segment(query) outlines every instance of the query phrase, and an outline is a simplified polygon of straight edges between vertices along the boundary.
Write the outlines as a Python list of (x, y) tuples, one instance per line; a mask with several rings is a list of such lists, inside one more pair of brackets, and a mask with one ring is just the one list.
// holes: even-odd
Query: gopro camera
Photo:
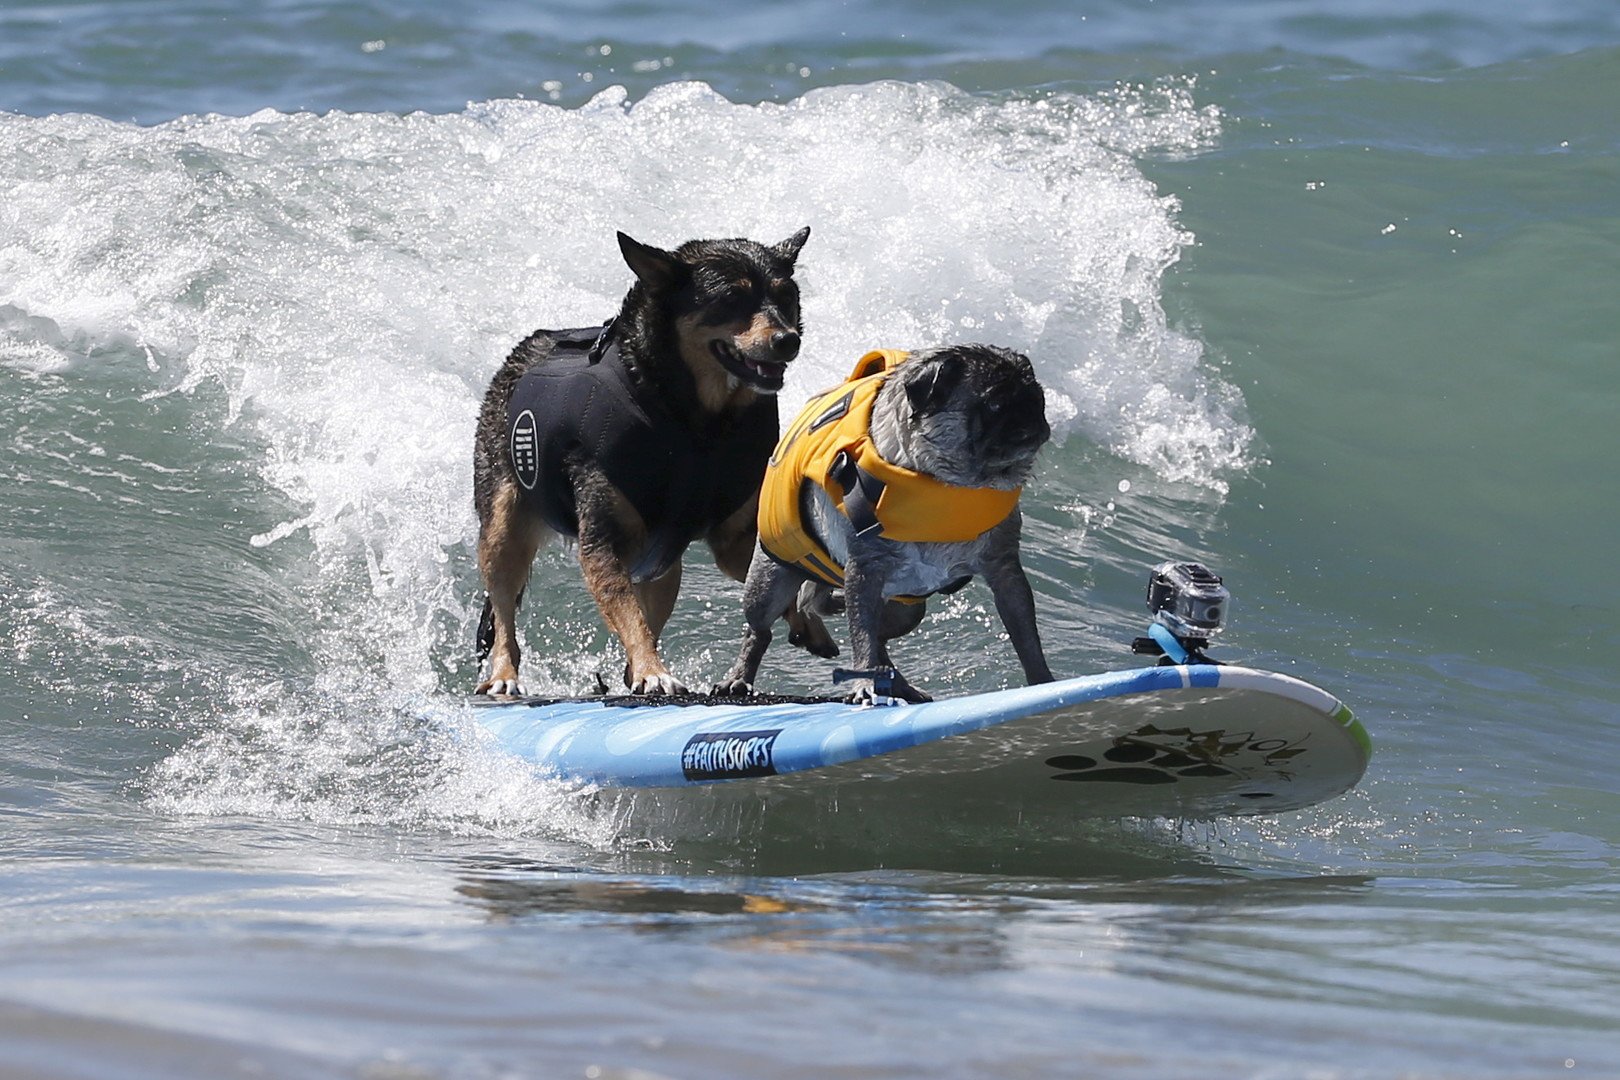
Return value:
[(1207, 643), (1210, 637), (1221, 630), (1230, 596), (1220, 577), (1201, 564), (1190, 562), (1165, 562), (1155, 567), (1150, 576), (1147, 592), (1148, 607), (1155, 619), (1180, 640)]

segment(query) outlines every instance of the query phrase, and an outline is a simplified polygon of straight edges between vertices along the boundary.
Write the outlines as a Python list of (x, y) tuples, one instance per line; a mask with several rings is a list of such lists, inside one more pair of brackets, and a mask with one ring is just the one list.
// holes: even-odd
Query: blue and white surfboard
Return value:
[(1334, 797), (1358, 783), (1370, 758), (1370, 739), (1348, 708), (1327, 692), (1289, 676), (1233, 666), (1192, 665), (1134, 669), (911, 705), (863, 706), (817, 700), (688, 699), (668, 705), (646, 698), (476, 700), (477, 718), (503, 748), (557, 777), (609, 789), (718, 789), (770, 799), (833, 793), (842, 807), (856, 812), (868, 796), (888, 804), (900, 793), (933, 794), (959, 804), (982, 801), (999, 809), (1079, 816), (1163, 816), (1195, 818), (1270, 813), (1300, 808)]

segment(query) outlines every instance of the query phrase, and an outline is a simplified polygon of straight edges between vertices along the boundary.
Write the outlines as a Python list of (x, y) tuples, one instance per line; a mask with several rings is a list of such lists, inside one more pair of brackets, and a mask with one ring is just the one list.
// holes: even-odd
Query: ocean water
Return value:
[[(1312, 1077), (1620, 1077), (1620, 570), (1620, 381), (1620, 5), (1430, 0), (761, 4), (723, 14), (689, 1), (542, 4), (157, 1), (0, 5), (0, 1075), (23, 1077)], [(804, 225), (805, 348), (784, 395), (789, 406), (842, 375), (865, 348), (987, 339), (1031, 353), (1057, 436), (1026, 495), (1026, 552), (1051, 665), (1062, 675), (1131, 665), (1147, 567), (1166, 556), (1205, 560), (1238, 597), (1219, 655), (1310, 679), (1345, 699), (1373, 734), (1375, 759), (1358, 789), (1311, 810), (1251, 820), (1100, 822), (1076, 837), (909, 842), (903, 821), (868, 839), (786, 840), (755, 818), (700, 823), (681, 835), (533, 772), (478, 740), (467, 706), (478, 594), (469, 478), (472, 422), (489, 374), (528, 330), (605, 318), (628, 283), (613, 231), (663, 245), (715, 234), (778, 240)], [(530, 684), (576, 692), (621, 663), (566, 553), (542, 554), (524, 623)], [(913, 679), (938, 694), (1009, 686), (1019, 671), (981, 585), (943, 601), (895, 653)], [(723, 671), (739, 633), (738, 587), (694, 559), (665, 646), (675, 672), (697, 683)], [(825, 667), (781, 648), (766, 661), (772, 690), (822, 690)]]

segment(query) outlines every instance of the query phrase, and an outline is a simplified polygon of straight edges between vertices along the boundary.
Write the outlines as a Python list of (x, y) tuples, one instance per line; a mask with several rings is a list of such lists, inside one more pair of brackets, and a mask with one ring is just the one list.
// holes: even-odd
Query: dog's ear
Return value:
[(937, 412), (945, 407), (957, 385), (961, 382), (965, 366), (960, 357), (950, 352), (946, 352), (930, 360), (905, 383), (905, 390), (914, 416), (923, 417)]
[(685, 283), (689, 273), (688, 267), (675, 255), (667, 251), (640, 243), (623, 232), (618, 232), (617, 237), (620, 248), (626, 263), (644, 285), (653, 292), (673, 291)]
[(790, 263), (795, 263), (800, 252), (810, 233), (810, 227), (806, 226), (798, 231), (788, 238), (775, 245), (772, 250)]

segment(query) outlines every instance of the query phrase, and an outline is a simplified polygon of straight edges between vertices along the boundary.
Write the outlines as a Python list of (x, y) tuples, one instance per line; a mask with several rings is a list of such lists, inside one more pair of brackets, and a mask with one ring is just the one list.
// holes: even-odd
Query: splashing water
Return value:
[[(0, 218), (0, 303), (8, 354), (35, 371), (70, 371), (97, 348), (141, 355), (152, 395), (224, 389), (224, 423), (249, 427), (264, 454), (252, 467), (299, 511), (250, 540), (314, 555), (308, 609), (317, 695), (361, 695), (360, 713), (421, 712), (423, 696), (445, 689), (434, 649), (465, 638), (469, 624), (470, 440), (484, 384), (514, 342), (534, 328), (592, 324), (613, 313), (630, 277), (614, 246), (615, 229), (666, 247), (692, 237), (744, 235), (772, 242), (809, 223), (814, 231), (800, 263), (807, 345), (784, 394), (785, 410), (842, 376), (864, 350), (982, 339), (1029, 352), (1048, 390), (1048, 413), (1059, 438), (1082, 436), (1169, 479), (1220, 490), (1250, 459), (1240, 396), (1203, 368), (1200, 343), (1168, 326), (1159, 300), (1163, 276), (1191, 238), (1133, 162), (1133, 154), (1196, 152), (1219, 137), (1218, 112), (1195, 106), (1186, 82), (1086, 98), (1068, 94), (983, 98), (939, 84), (887, 83), (817, 90), (787, 104), (734, 105), (701, 83), (669, 84), (633, 104), (615, 87), (576, 111), (524, 101), (491, 101), (452, 115), (280, 114), (187, 117), (149, 129), (84, 116), (0, 117), (0, 173), (12, 196)], [(338, 746), (352, 736), (383, 757), (389, 738), (286, 691), (238, 690), (225, 708), (232, 734), (213, 734), (166, 764), (157, 778), (172, 807), (197, 809), (196, 792), (213, 791), (217, 808), (319, 815), (240, 776), (256, 766), (260, 780), (303, 745), (309, 791), (331, 789), (328, 753), (364, 773)], [(269, 739), (278, 752), (228, 764), (246, 743)], [(363, 808), (334, 795), (327, 808), (365, 816)], [(481, 796), (444, 800), (463, 809)]]

